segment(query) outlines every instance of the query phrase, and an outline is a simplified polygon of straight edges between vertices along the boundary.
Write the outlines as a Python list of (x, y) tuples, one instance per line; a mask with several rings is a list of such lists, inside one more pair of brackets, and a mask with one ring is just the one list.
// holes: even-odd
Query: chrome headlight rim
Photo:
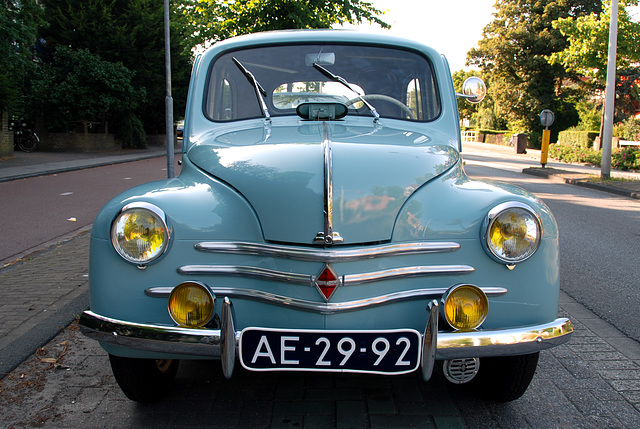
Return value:
[[(167, 217), (164, 211), (155, 205), (147, 202), (132, 202), (122, 207), (111, 223), (110, 231), (110, 235), (112, 246), (117, 253), (121, 257), (126, 261), (140, 267), (144, 267), (158, 261), (167, 251), (170, 246), (173, 234)], [(131, 258), (122, 248), (118, 242), (117, 233), (117, 225), (118, 221), (122, 216), (131, 211), (146, 211), (152, 214), (160, 223), (160, 225), (164, 231), (165, 239), (161, 249), (158, 253), (147, 259), (142, 260)]]
[[(537, 251), (542, 241), (543, 231), (542, 222), (538, 213), (529, 205), (525, 203), (516, 201), (509, 201), (497, 205), (492, 208), (487, 215), (482, 229), (483, 233), (482, 242), (484, 248), (487, 254), (497, 262), (505, 264), (509, 266), (514, 266), (525, 261), (533, 256)], [(515, 258), (507, 258), (496, 252), (491, 243), (491, 236), (490, 232), (493, 225), (497, 218), (504, 213), (511, 210), (521, 210), (526, 212), (531, 215), (536, 225), (536, 238), (529, 250), (525, 255)]]

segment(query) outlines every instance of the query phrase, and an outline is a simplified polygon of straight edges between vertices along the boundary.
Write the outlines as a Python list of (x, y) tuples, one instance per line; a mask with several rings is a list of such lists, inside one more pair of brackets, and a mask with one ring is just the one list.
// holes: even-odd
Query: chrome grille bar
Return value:
[(308, 247), (279, 245), (244, 242), (200, 242), (194, 246), (196, 250), (203, 252), (263, 256), (314, 262), (321, 262), (330, 263), (363, 260), (382, 257), (391, 257), (405, 255), (452, 252), (460, 249), (460, 244), (453, 242), (426, 242), (404, 243), (345, 249), (327, 249)]
[(247, 277), (265, 280), (275, 281), (305, 285), (310, 285), (312, 280), (310, 275), (306, 274), (302, 274), (290, 273), (255, 267), (239, 266), (207, 265), (189, 265), (178, 268), (177, 273), (185, 275), (222, 275)]
[(441, 265), (439, 266), (428, 266), (406, 267), (384, 270), (369, 273), (353, 274), (345, 275), (343, 282), (346, 285), (351, 285), (367, 283), (378, 281), (404, 278), (438, 275), (455, 275), (468, 274), (476, 271), (473, 267), (466, 265)]
[[(313, 280), (312, 275), (297, 273), (285, 272), (255, 267), (219, 265), (188, 265), (177, 268), (178, 273), (185, 275), (213, 275), (249, 277), (262, 280), (273, 281), (305, 285), (310, 285)], [(368, 283), (378, 281), (398, 279), (414, 277), (440, 275), (459, 275), (472, 273), (476, 269), (467, 265), (440, 265), (436, 266), (424, 266), (406, 267), (356, 274), (349, 274), (342, 276), (342, 284), (347, 285), (352, 285)]]

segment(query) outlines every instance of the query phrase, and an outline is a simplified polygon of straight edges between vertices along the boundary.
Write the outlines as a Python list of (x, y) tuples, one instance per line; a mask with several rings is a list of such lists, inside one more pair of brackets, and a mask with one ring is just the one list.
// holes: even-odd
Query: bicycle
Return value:
[(26, 122), (14, 120), (10, 124), (9, 129), (14, 131), (14, 147), (18, 147), (21, 151), (28, 152), (32, 152), (36, 150), (40, 140), (34, 129), (28, 127)]

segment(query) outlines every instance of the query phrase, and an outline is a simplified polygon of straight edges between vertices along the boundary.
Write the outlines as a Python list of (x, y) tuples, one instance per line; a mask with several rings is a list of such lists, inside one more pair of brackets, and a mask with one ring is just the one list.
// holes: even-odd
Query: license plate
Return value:
[(296, 371), (349, 372), (360, 372), (390, 374), (402, 374), (414, 371), (419, 367), (421, 348), (421, 334), (414, 330), (356, 331), (288, 330), (259, 328), (246, 328), (240, 334), (240, 361), (244, 368), (255, 371), (287, 370)]

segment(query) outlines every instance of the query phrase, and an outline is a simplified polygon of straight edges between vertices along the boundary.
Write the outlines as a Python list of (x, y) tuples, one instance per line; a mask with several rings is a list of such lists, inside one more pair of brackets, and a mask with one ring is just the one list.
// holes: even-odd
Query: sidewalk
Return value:
[[(13, 158), (0, 158), (0, 182), (21, 179), (43, 175), (54, 174), (82, 169), (129, 162), (143, 159), (166, 156), (166, 146), (151, 146), (146, 149), (137, 149), (92, 153), (58, 152), (38, 152), (26, 153), (16, 150)], [(176, 153), (181, 149), (176, 148)]]

